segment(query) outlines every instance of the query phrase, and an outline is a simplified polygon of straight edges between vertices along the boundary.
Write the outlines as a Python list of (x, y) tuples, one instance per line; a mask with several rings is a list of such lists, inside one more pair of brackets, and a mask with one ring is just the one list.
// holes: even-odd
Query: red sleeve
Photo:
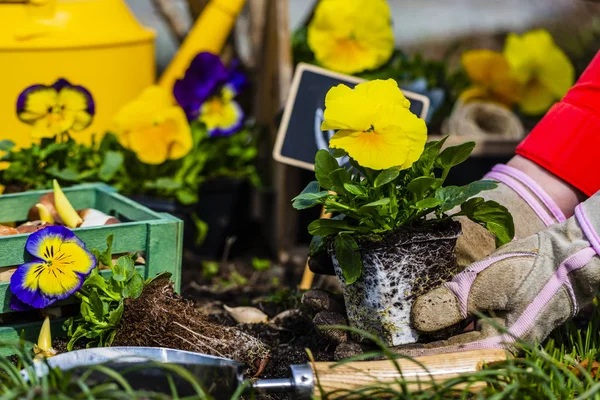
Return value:
[(600, 190), (600, 51), (595, 57), (581, 77), (561, 101), (553, 106), (534, 129), (517, 148), (516, 153), (536, 163), (590, 196)]

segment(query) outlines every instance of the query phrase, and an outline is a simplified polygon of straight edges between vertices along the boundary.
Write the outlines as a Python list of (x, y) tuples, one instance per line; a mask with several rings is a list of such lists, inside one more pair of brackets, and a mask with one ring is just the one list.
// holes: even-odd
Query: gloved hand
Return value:
[[(494, 180), (500, 183), (496, 189), (482, 192), (476, 196), (489, 200), (493, 200), (506, 207), (513, 217), (515, 228), (515, 239), (524, 238), (540, 231), (546, 227), (556, 223), (564, 222), (566, 217), (554, 201), (534, 180), (521, 171), (507, 165), (497, 165), (483, 178), (487, 180)], [(465, 217), (457, 217), (462, 226), (462, 234), (458, 239), (455, 252), (459, 266), (464, 268), (492, 253), (496, 249), (494, 236), (482, 226), (471, 221)], [(458, 206), (455, 210), (451, 210), (450, 215), (460, 210)]]
[[(566, 218), (560, 209), (538, 184), (524, 173), (507, 165), (497, 165), (483, 179), (499, 181), (497, 189), (482, 192), (476, 196), (495, 201), (506, 207), (513, 217), (516, 232), (515, 237), (520, 238), (527, 237), (555, 223), (564, 222)], [(492, 253), (496, 248), (494, 235), (478, 224), (471, 221), (465, 217), (456, 217), (462, 226), (462, 234), (458, 239), (455, 253), (457, 257), (458, 265), (464, 268)], [(309, 258), (309, 267), (313, 272), (321, 274), (334, 275), (331, 259), (326, 253)], [(455, 210), (451, 210), (450, 214), (458, 212), (459, 206)]]
[(509, 333), (500, 333), (492, 324), (480, 323), (476, 331), (462, 334), (441, 342), (425, 345), (425, 349), (407, 352), (415, 355), (486, 348), (511, 348), (518, 338), (529, 342), (543, 340), (554, 329), (593, 301), (600, 281), (600, 192), (576, 208), (575, 215), (563, 223), (551, 226), (532, 236), (505, 245), (489, 257), (472, 265), (449, 282), (416, 299), (412, 309), (412, 318), (415, 329), (424, 332), (434, 332), (457, 323), (475, 312), (491, 313), (494, 321), (507, 329)]

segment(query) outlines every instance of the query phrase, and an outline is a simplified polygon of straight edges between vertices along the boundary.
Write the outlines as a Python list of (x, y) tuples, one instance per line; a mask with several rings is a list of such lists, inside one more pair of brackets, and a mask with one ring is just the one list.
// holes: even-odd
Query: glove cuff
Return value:
[(578, 205), (575, 209), (575, 216), (584, 234), (592, 247), (599, 256), (600, 254), (600, 218), (592, 218), (590, 217), (599, 215), (600, 205), (600, 194), (598, 194)]
[(491, 172), (485, 175), (484, 179), (490, 179), (495, 180), (504, 184), (514, 191), (518, 196), (524, 200), (546, 226), (563, 222), (567, 219), (564, 214), (553, 199), (532, 179), (520, 170), (506, 165), (500, 164), (493, 167)]

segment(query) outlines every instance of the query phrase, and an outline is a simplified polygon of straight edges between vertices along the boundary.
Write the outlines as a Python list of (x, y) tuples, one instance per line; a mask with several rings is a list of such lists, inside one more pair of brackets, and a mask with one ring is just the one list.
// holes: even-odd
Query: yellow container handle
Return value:
[(203, 51), (209, 52), (219, 55), (222, 50), (228, 36), (233, 28), (235, 20), (246, 2), (246, 0), (211, 0), (206, 6), (179, 49), (177, 53), (160, 78), (158, 84), (171, 91), (176, 80), (184, 75), (185, 71), (196, 54)]

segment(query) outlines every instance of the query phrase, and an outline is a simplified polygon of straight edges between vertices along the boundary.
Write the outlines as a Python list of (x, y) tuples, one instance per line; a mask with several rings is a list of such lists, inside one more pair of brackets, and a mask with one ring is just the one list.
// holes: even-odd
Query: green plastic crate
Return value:
[[(75, 209), (94, 208), (120, 219), (122, 224), (73, 229), (74, 233), (85, 242), (88, 249), (96, 248), (102, 250), (106, 248), (106, 239), (110, 233), (114, 235), (113, 254), (144, 251), (146, 265), (137, 267), (144, 278), (153, 277), (164, 271), (171, 272), (176, 291), (180, 288), (183, 234), (183, 222), (168, 214), (155, 212), (119, 194), (112, 187), (102, 184), (86, 184), (63, 189)], [(10, 319), (12, 323), (0, 323), (0, 342), (12, 341), (18, 338), (23, 330), (27, 340), (36, 341), (41, 321), (29, 322), (20, 322), (18, 314), (6, 315), (13, 312), (9, 305), (10, 295), (9, 282), (0, 282), (0, 318)], [(0, 221), (25, 221), (30, 208), (36, 204), (42, 195), (51, 191), (31, 191), (29, 192), (4, 195), (0, 195)], [(25, 245), (28, 234), (0, 237), (0, 268), (17, 266), (25, 262)], [(60, 334), (59, 320), (53, 326), (54, 334)], [(104, 276), (108, 275), (110, 271), (101, 271)]]

